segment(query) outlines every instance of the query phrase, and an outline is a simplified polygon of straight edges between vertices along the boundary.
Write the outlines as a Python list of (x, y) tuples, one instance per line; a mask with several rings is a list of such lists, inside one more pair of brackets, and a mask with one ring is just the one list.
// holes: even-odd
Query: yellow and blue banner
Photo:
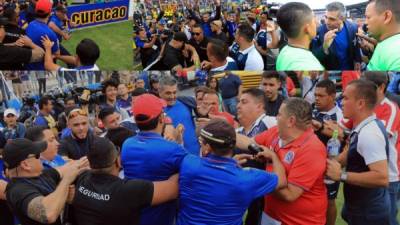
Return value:
[(104, 3), (87, 4), (79, 5), (68, 6), (68, 17), (70, 21), (76, 24), (74, 28), (78, 28), (87, 27), (110, 23), (120, 21), (128, 20), (129, 10), (129, 0), (122, 0), (120, 1), (116, 1)]

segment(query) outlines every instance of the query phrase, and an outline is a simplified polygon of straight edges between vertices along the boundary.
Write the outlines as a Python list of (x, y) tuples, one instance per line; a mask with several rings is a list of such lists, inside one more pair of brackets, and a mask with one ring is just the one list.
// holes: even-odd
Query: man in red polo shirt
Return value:
[[(277, 126), (270, 129), (258, 135), (254, 139), (257, 144), (266, 146), (274, 150), (285, 167), (288, 183), (287, 187), (277, 190), (271, 195), (265, 197), (266, 204), (261, 225), (279, 224), (286, 225), (325, 225), (326, 221), (327, 200), (326, 187), (323, 180), (326, 167), (326, 149), (323, 144), (314, 133), (311, 127), (312, 113), (311, 105), (303, 99), (295, 98), (289, 98), (280, 107), (277, 117)], [(238, 140), (239, 142), (238, 147), (243, 149), (247, 147), (252, 141), (242, 136)], [(271, 170), (270, 166), (267, 166), (267, 171)]]

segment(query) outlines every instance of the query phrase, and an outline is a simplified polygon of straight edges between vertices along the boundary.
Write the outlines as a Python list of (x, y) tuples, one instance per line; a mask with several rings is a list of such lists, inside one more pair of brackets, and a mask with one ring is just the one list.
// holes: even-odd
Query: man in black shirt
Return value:
[[(11, 45), (7, 45), (3, 44), (6, 34), (5, 26), (9, 24), (8, 20), (0, 16), (0, 70), (14, 70), (23, 69), (22, 65), (32, 62), (36, 62), (42, 60), (44, 55), (44, 50), (32, 42), (32, 40), (25, 36), (23, 36), (17, 40), (18, 41)], [(29, 47), (27, 48), (21, 48), (23, 47)]]
[(89, 130), (89, 121), (87, 112), (81, 109), (78, 108), (71, 110), (68, 114), (67, 120), (68, 126), (71, 130), (71, 134), (62, 140), (60, 144), (59, 150), (59, 154), (75, 160), (87, 155), (90, 145), (94, 137), (93, 132)]
[(167, 181), (153, 182), (142, 180), (121, 180), (118, 176), (121, 166), (119, 151), (110, 141), (104, 138), (96, 137), (89, 151), (88, 156), (89, 162), (92, 169), (79, 175), (75, 183), (76, 190), (73, 203), (75, 219), (78, 225), (86, 225), (90, 224), (105, 225), (113, 224), (124, 225), (130, 225), (139, 224), (140, 210), (148, 206), (160, 204), (177, 198), (178, 192), (178, 174), (171, 176)]
[(9, 176), (11, 179), (6, 189), (6, 195), (7, 201), (13, 212), (17, 217), (22, 225), (29, 225), (52, 224), (61, 225), (62, 223), (60, 216), (67, 201), (70, 186), (80, 172), (87, 168), (87, 160), (86, 158), (68, 163), (64, 166), (54, 169), (43, 170), (42, 164), (39, 158), (41, 152), (47, 148), (47, 142), (33, 142), (27, 139), (16, 139), (11, 141), (5, 146), (3, 154), (4, 163), (8, 171)]
[(199, 24), (195, 24), (192, 29), (191, 35), (192, 33), (192, 38), (189, 43), (195, 48), (200, 58), (200, 61), (208, 60), (207, 53), (207, 49), (208, 39), (209, 38), (205, 37), (204, 32), (202, 28)]
[(184, 69), (185, 70), (195, 70), (195, 65), (189, 66), (191, 67), (186, 67), (185, 60), (185, 56), (188, 56), (187, 52), (191, 54), (192, 62), (196, 62), (196, 61), (200, 63), (200, 60), (196, 50), (192, 45), (186, 44), (187, 40), (185, 33), (181, 32), (176, 32), (172, 40), (166, 44), (163, 55), (163, 57), (159, 60), (167, 67), (163, 70), (169, 70), (176, 71)]
[(282, 103), (285, 99), (286, 98), (279, 93), (279, 89), (280, 89), (282, 84), (280, 76), (281, 75), (277, 72), (273, 71), (263, 72), (261, 83), (260, 86), (263, 89), (266, 96), (265, 109), (267, 117), (268, 116), (277, 116), (280, 107)]

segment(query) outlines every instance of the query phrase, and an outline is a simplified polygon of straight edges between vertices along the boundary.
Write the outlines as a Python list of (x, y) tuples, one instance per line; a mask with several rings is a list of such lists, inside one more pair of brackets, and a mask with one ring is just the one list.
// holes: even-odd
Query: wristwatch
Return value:
[(348, 175), (346, 171), (342, 171), (344, 172), (341, 172), (340, 181), (342, 182), (346, 182), (348, 177)]

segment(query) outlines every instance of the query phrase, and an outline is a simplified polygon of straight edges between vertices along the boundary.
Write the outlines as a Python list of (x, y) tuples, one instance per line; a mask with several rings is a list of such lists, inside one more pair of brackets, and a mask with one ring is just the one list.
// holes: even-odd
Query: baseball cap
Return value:
[(187, 40), (187, 37), (185, 33), (183, 32), (176, 32), (174, 35), (173, 39), (177, 41), (185, 42), (186, 44)]
[(93, 169), (100, 169), (109, 167), (116, 161), (110, 161), (115, 159), (115, 153), (118, 153), (119, 151), (111, 141), (105, 138), (99, 137), (95, 137), (92, 141), (87, 156), (90, 166)]
[[(166, 102), (152, 94), (142, 94), (134, 99), (132, 107), (132, 112), (135, 117), (136, 124), (137, 123), (146, 123), (153, 119), (157, 117), (163, 112), (163, 108), (166, 107)], [(144, 118), (141, 121), (140, 118)]]
[(34, 142), (28, 139), (22, 138), (18, 138), (16, 139), (10, 140), (5, 146), (2, 154), (3, 156), (4, 165), (9, 169), (15, 168), (16, 167), (31, 154), (35, 155), (39, 154), (45, 150), (46, 150), (47, 146), (47, 142), (45, 141), (40, 141)]
[(67, 11), (66, 7), (62, 6), (63, 5), (57, 5), (59, 6), (55, 7), (55, 11), (60, 11), (64, 13), (68, 12)]
[(35, 12), (41, 14), (47, 14), (51, 13), (52, 7), (52, 2), (49, 0), (40, 0), (36, 2)]
[(9, 108), (4, 111), (4, 116), (7, 117), (7, 115), (11, 114), (17, 117), (18, 117), (18, 114), (14, 108)]
[(232, 125), (229, 124), (229, 123), (222, 119), (211, 119), (200, 132), (200, 136), (208, 142), (210, 142), (220, 146), (232, 147), (233, 148), (235, 146), (236, 142), (236, 135), (235, 130)]

